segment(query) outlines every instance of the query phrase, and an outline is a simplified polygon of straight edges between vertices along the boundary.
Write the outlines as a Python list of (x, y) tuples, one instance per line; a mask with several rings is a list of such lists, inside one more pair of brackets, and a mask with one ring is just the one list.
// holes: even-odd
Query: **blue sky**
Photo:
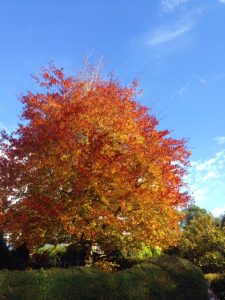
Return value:
[(152, 112), (160, 119), (160, 128), (170, 129), (174, 138), (189, 138), (189, 147), (192, 152), (189, 182), (192, 193), (197, 204), (210, 210), (217, 215), (225, 211), (225, 0), (108, 0), (47, 0), (22, 0), (18, 1), (0, 0), (0, 35), (1, 41), (0, 54), (0, 127), (11, 130), (16, 127), (21, 106), (17, 96), (35, 87), (30, 75), (38, 72), (52, 60), (59, 66), (63, 66), (68, 73), (74, 73), (81, 67), (83, 57), (88, 54), (92, 62), (104, 56), (104, 68), (106, 72), (114, 70), (117, 78), (124, 84), (129, 84), (134, 78), (138, 79), (144, 92), (139, 101), (152, 108)]

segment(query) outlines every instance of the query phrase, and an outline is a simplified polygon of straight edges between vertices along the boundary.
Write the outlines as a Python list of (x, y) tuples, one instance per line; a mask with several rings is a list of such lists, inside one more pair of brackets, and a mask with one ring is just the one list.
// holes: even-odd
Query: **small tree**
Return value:
[[(217, 272), (225, 270), (225, 231), (221, 228), (221, 224), (219, 219), (212, 216), (212, 214), (204, 212), (202, 213), (198, 213), (192, 219), (185, 227), (183, 231), (183, 237), (180, 244), (179, 248), (179, 252), (181, 256), (193, 262), (200, 267), (201, 267), (204, 272)], [(202, 210), (195, 210), (199, 212)]]
[(89, 78), (65, 77), (63, 70), (52, 67), (43, 71), (42, 78), (38, 83), (46, 90), (35, 94), (30, 92), (21, 98), (24, 105), (22, 114), (23, 124), (19, 124), (17, 130), (9, 135), (3, 131), (0, 143), (0, 181), (1, 219), (13, 244), (25, 242), (32, 248), (42, 244), (80, 241), (86, 254), (91, 252), (86, 247), (98, 243), (104, 249), (125, 249), (143, 243), (147, 245), (166, 247), (177, 242), (180, 232), (179, 227), (180, 215), (177, 209), (187, 205), (190, 195), (182, 191), (184, 184), (183, 177), (186, 173), (189, 154), (185, 147), (185, 141), (170, 138), (168, 130), (157, 130), (158, 120), (148, 113), (148, 109), (135, 101), (138, 94), (136, 82), (130, 87), (123, 87), (114, 79), (106, 80), (98, 76)]

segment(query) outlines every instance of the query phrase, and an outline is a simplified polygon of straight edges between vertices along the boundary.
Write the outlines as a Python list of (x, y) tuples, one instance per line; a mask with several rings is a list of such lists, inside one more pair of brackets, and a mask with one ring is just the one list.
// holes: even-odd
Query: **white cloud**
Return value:
[(191, 162), (190, 174), (188, 179), (191, 192), (192, 192), (193, 198), (197, 205), (199, 205), (211, 210), (216, 214), (220, 214), (221, 209), (224, 209), (225, 197), (225, 149), (221, 149), (223, 150), (217, 152), (210, 158), (206, 160), (202, 161), (195, 161)]
[(191, 187), (193, 194), (194, 201), (197, 203), (202, 203), (200, 202), (204, 201), (204, 189), (196, 188), (195, 186), (191, 186)]
[(218, 173), (214, 171), (209, 171), (204, 177), (203, 175), (202, 181), (204, 182), (208, 180), (208, 179), (217, 178), (219, 177)]
[(172, 26), (168, 26), (160, 27), (154, 29), (147, 34), (145, 38), (146, 40), (146, 45), (150, 46), (151, 47), (157, 46), (161, 44), (167, 43), (178, 38), (182, 36), (186, 33), (190, 31), (192, 27), (192, 23), (190, 22), (183, 22)]
[(206, 80), (203, 78), (199, 77), (198, 80), (199, 78), (200, 83), (205, 84), (203, 85), (207, 84), (207, 80)]
[(210, 170), (211, 167), (216, 163), (217, 159), (216, 159), (218, 153), (217, 152), (216, 157), (214, 157), (210, 159), (196, 165), (196, 170), (199, 171)]
[(167, 13), (171, 12), (176, 8), (185, 3), (189, 1), (187, 0), (162, 0), (161, 2), (162, 10)]
[(225, 76), (224, 72), (220, 74), (209, 74), (202, 76), (204, 77), (197, 75), (193, 75), (183, 83), (183, 85), (178, 88), (175, 92), (178, 96), (182, 97), (185, 93), (189, 91), (189, 90), (194, 84), (199, 83), (202, 85), (209, 85), (211, 82), (219, 80), (224, 80)]
[[(221, 136), (219, 137), (215, 137), (215, 141), (219, 144), (225, 144), (225, 136)], [(224, 1), (225, 1), (225, 0), (224, 0)]]
[(225, 4), (225, 0), (219, 0), (220, 3)]
[(214, 208), (212, 212), (214, 216), (219, 217), (224, 214), (225, 214), (225, 206), (221, 206), (223, 207), (216, 207), (215, 210)]

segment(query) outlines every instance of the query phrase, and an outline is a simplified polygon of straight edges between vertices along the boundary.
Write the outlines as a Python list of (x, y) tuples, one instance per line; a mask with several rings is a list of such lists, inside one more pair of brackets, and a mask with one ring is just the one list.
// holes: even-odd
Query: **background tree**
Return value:
[(192, 204), (191, 204), (183, 211), (185, 214), (185, 219), (181, 222), (181, 226), (184, 227), (188, 226), (192, 220), (203, 215), (207, 215), (208, 214), (207, 210), (196, 205)]
[(19, 124), (17, 130), (10, 135), (3, 131), (0, 143), (0, 180), (1, 224), (13, 244), (27, 243), (30, 248), (39, 246), (45, 243), (71, 242), (77, 239), (84, 248), (97, 242), (106, 251), (114, 248), (125, 249), (143, 243), (147, 245), (164, 247), (176, 243), (180, 235), (179, 224), (181, 216), (177, 209), (186, 206), (189, 200), (189, 195), (182, 191), (184, 186), (183, 177), (186, 173), (190, 153), (186, 150), (185, 141), (170, 138), (168, 130), (157, 130), (158, 121), (154, 116), (149, 114), (147, 108), (135, 101), (138, 94), (136, 81), (131, 87), (123, 87), (113, 79), (105, 80), (99, 77), (65, 77), (63, 70), (51, 66), (43, 71), (41, 80), (35, 79), (44, 90), (35, 94), (31, 92), (21, 98), (24, 107), (22, 114), (23, 124)]
[(225, 227), (225, 214), (222, 214), (220, 217), (221, 227)]
[[(225, 232), (223, 227), (221, 227), (221, 222), (219, 218), (215, 218), (213, 215), (202, 209), (195, 206), (190, 208), (190, 215), (188, 210), (187, 216), (187, 220), (190, 220), (186, 225), (183, 230), (183, 236), (179, 248), (179, 254), (183, 257), (193, 262), (200, 267), (201, 267), (204, 272), (217, 272), (225, 270)], [(191, 221), (189, 216), (192, 216)]]

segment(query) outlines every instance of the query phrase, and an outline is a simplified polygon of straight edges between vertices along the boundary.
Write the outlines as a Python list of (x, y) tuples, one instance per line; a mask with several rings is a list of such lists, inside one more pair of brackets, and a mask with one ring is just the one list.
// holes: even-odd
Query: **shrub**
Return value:
[(13, 263), (12, 268), (14, 269), (23, 270), (27, 268), (29, 264), (30, 259), (29, 254), (29, 249), (28, 249), (26, 244), (23, 244), (19, 246), (14, 250), (12, 252), (12, 257)]
[(82, 265), (83, 261), (83, 256), (82, 249), (81, 245), (73, 243), (74, 244), (71, 244), (66, 247), (66, 251), (63, 253), (61, 258), (62, 262), (62, 267), (74, 266), (78, 266)]
[(0, 271), (0, 299), (21, 300), (45, 300), (49, 299), (53, 300), (95, 300), (106, 299), (111, 300), (115, 299), (120, 300), (145, 300), (149, 299), (172, 300), (208, 300), (207, 287), (205, 280), (201, 271), (191, 263), (185, 260), (174, 257), (163, 257), (148, 262), (143, 262), (129, 269), (112, 273), (103, 272), (95, 268), (88, 268), (80, 267), (64, 269), (35, 270), (27, 271)]
[(31, 255), (31, 264), (32, 268), (38, 269), (43, 268), (47, 268), (51, 267), (49, 259), (49, 254), (47, 253), (36, 253), (36, 252)]
[(176, 256), (160, 256), (156, 261), (159, 266), (164, 270), (165, 270), (170, 277), (172, 282), (176, 283), (176, 289), (177, 293), (175, 299), (195, 299), (197, 300), (208, 299), (208, 288), (206, 283), (204, 279), (204, 276), (201, 270), (196, 266), (191, 263), (191, 262)]

